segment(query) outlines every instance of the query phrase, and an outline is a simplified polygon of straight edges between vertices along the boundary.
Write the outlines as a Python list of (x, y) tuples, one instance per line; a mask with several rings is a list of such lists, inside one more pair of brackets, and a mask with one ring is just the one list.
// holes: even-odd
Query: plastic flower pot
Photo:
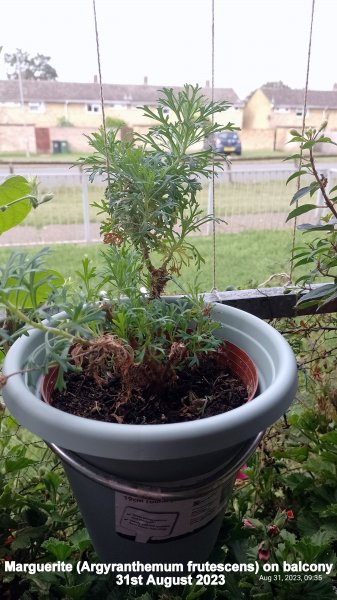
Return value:
[[(173, 424), (151, 425), (131, 425), (100, 422), (68, 414), (43, 401), (40, 394), (42, 371), (33, 373), (28, 386), (26, 374), (12, 375), (4, 389), (4, 398), (9, 410), (21, 424), (47, 442), (62, 460), (96, 551), (103, 561), (184, 562), (189, 560), (202, 561), (207, 559), (217, 538), (226, 502), (231, 493), (237, 472), (254, 450), (261, 436), (261, 432), (279, 418), (287, 409), (295, 394), (297, 382), (296, 360), (288, 344), (278, 332), (261, 320), (247, 313), (231, 307), (216, 305), (211, 316), (222, 324), (216, 334), (221, 338), (227, 340), (248, 354), (257, 367), (259, 386), (256, 397), (240, 407), (223, 414), (195, 421)], [(5, 359), (4, 375), (20, 371), (30, 355), (43, 343), (43, 334), (36, 330), (16, 341)], [(43, 344), (37, 356), (42, 366), (44, 361)]]

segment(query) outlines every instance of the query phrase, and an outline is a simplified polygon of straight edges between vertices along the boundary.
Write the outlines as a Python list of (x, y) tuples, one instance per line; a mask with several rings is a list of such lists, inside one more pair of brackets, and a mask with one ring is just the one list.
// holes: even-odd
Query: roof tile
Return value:
[[(26, 102), (76, 102), (80, 103), (95, 102), (100, 103), (100, 87), (98, 83), (72, 83), (53, 81), (23, 80), (23, 94)], [(124, 104), (146, 104), (156, 103), (159, 95), (158, 92), (162, 86), (142, 85), (133, 85), (103, 84), (103, 94), (105, 102), (112, 102)], [(0, 80), (0, 102), (20, 102), (20, 92), (17, 80)], [(232, 104), (239, 106), (241, 103), (237, 95), (233, 89), (229, 88), (214, 88), (214, 101), (226, 100)], [(202, 88), (202, 92), (209, 97), (211, 96), (211, 87)], [(174, 87), (175, 90), (180, 90), (182, 87)]]

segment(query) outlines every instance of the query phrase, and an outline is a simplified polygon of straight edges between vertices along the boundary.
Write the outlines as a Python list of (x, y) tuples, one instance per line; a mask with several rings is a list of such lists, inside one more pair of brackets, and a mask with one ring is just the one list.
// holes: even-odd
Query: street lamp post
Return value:
[(30, 157), (29, 144), (29, 139), (27, 130), (25, 113), (24, 98), (23, 85), (22, 81), (21, 66), (20, 60), (18, 54), (16, 54), (17, 71), (18, 75), (18, 79), (20, 98), (20, 103), (21, 103), (23, 119), (24, 135), (26, 143), (26, 157)]

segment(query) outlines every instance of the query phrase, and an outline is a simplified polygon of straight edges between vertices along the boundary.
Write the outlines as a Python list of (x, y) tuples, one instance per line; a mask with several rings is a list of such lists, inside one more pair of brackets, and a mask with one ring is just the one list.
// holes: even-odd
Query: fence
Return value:
[[(77, 167), (66, 171), (41, 171), (37, 175), (42, 193), (54, 192), (53, 200), (32, 211), (21, 225), (3, 234), (0, 240), (0, 246), (30, 245), (60, 243), (91, 243), (99, 240), (100, 220), (99, 210), (95, 205), (103, 196), (104, 180), (96, 180), (94, 184), (89, 183), (87, 177)], [(238, 232), (250, 229), (282, 229), (293, 225), (286, 222), (290, 201), (296, 190), (297, 181), (292, 180), (287, 187), (285, 182), (294, 169), (287, 166), (279, 165), (267, 168), (263, 165), (260, 167), (255, 164), (244, 168), (235, 165), (217, 174), (215, 185), (215, 215), (224, 220), (217, 225), (217, 232)], [(211, 187), (206, 179), (199, 194), (199, 202), (205, 212), (211, 212), (212, 201)], [(324, 173), (328, 178), (330, 187), (337, 183), (337, 169), (325, 169)], [(31, 172), (22, 167), (19, 174), (29, 177)], [(210, 234), (210, 228), (206, 226), (201, 230), (201, 234)], [(322, 211), (318, 209), (316, 217), (318, 221)], [(0, 176), (5, 177), (9, 174), (2, 173)], [(316, 202), (319, 206), (320, 200), (319, 196)]]

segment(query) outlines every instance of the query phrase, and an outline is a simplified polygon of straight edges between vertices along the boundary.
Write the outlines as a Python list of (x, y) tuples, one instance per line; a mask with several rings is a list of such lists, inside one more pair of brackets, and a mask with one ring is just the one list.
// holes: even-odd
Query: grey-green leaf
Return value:
[(298, 207), (289, 213), (288, 218), (287, 216), (286, 222), (287, 222), (293, 218), (317, 208), (316, 205), (312, 204), (305, 204), (303, 205)]

